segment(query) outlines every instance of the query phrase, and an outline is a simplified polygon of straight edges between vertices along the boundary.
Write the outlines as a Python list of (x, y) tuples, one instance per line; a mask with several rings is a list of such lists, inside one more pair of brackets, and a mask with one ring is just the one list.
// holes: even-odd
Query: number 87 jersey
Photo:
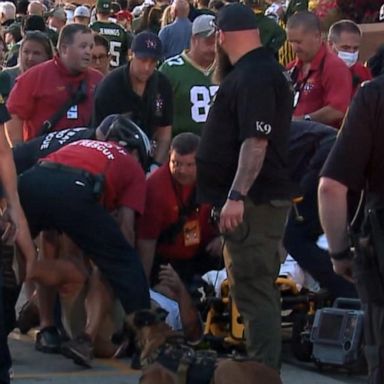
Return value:
[(212, 66), (205, 70), (190, 60), (185, 51), (182, 54), (168, 59), (160, 66), (160, 71), (166, 75), (172, 85), (174, 105), (173, 127), (172, 132), (174, 136), (182, 132), (192, 132), (200, 135), (208, 114), (211, 103), (217, 91), (218, 86), (212, 84), (211, 77), (213, 70)]

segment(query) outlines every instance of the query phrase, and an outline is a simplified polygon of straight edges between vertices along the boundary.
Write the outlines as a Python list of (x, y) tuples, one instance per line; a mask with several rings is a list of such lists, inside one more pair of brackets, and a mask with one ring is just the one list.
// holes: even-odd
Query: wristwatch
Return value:
[(240, 193), (239, 191), (231, 189), (227, 197), (228, 200), (237, 201), (244, 201), (246, 196)]
[(304, 116), (304, 120), (311, 121), (312, 119), (312, 118), (309, 114), (305, 114)]

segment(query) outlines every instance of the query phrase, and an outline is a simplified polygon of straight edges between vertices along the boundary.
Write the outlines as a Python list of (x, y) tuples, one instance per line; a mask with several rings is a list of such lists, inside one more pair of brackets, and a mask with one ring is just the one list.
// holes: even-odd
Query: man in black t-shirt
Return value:
[(244, 322), (248, 355), (276, 369), (280, 370), (281, 337), (280, 294), (274, 282), (279, 272), (280, 262), (276, 247), (282, 234), (291, 195), (288, 168), (288, 138), (293, 106), (293, 96), (288, 77), (269, 51), (261, 46), (255, 15), (250, 8), (238, 3), (221, 8), (217, 17), (218, 58), (218, 76), (223, 78), (208, 116), (197, 157), (198, 200), (222, 207), (219, 226), (225, 240), (224, 257), (231, 284), (231, 291)]
[[(380, 384), (384, 382), (384, 257), (382, 249), (384, 241), (384, 154), (383, 150), (384, 136), (383, 124), (384, 118), (384, 80), (382, 76), (372, 81), (364, 83), (354, 98), (336, 142), (322, 170), (319, 188), (319, 210), (321, 223), (328, 241), (331, 260), (336, 273), (355, 283), (365, 314), (364, 336), (365, 340), (365, 350), (369, 368), (369, 384)], [(365, 210), (360, 237), (353, 242), (355, 253), (350, 250), (351, 245), (348, 233), (347, 196), (350, 191), (360, 192), (365, 189)]]
[(154, 157), (155, 161), (162, 163), (166, 161), (171, 139), (171, 129), (173, 112), (172, 107), (172, 87), (167, 77), (155, 69), (158, 61), (162, 56), (162, 48), (160, 39), (154, 34), (150, 32), (143, 32), (136, 35), (132, 43), (132, 50), (133, 56), (128, 64), (112, 71), (102, 81), (96, 91), (94, 106), (93, 124), (98, 125), (104, 117), (115, 113), (127, 115), (138, 125), (140, 126), (150, 139), (156, 141), (156, 148)]
[[(319, 173), (336, 139), (337, 130), (321, 123), (301, 120), (303, 121), (293, 121), (291, 125), (289, 143), (289, 164), (291, 178), (298, 187), (296, 203), (295, 209), (291, 209), (285, 228), (283, 243), (285, 249), (298, 263), (302, 269), (308, 272), (319, 282), (321, 287), (327, 289), (333, 298), (342, 297), (356, 297), (356, 291), (352, 284), (334, 273), (327, 251), (318, 246), (319, 236), (323, 234), (318, 215), (317, 193), (319, 177)], [(351, 211), (355, 211), (354, 199), (351, 199)]]

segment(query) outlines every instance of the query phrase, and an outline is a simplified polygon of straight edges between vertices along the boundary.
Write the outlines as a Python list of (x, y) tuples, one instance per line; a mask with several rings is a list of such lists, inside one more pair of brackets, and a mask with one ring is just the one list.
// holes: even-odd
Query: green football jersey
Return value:
[(114, 22), (110, 22), (96, 21), (90, 25), (90, 28), (105, 38), (109, 41), (111, 58), (110, 62), (110, 66), (114, 68), (126, 63), (127, 59), (128, 45), (127, 33), (124, 28)]
[(165, 74), (171, 83), (173, 91), (174, 111), (172, 132), (174, 136), (182, 132), (192, 132), (200, 135), (203, 126), (206, 121), (211, 101), (217, 91), (218, 86), (211, 83), (211, 76), (214, 69), (204, 70), (198, 66), (189, 59), (185, 51), (182, 54), (168, 59), (160, 66), (160, 71)]

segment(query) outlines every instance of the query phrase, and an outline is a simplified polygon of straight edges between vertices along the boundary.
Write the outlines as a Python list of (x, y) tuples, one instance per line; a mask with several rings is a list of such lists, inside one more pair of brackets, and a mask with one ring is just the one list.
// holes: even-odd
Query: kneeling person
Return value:
[[(135, 214), (144, 211), (145, 179), (144, 173), (136, 159), (127, 152), (132, 149), (137, 150), (141, 163), (145, 163), (150, 150), (149, 141), (142, 131), (132, 125), (126, 126), (124, 130), (118, 129), (127, 122), (121, 116), (110, 127), (106, 135), (106, 142), (90, 140), (80, 140), (66, 146), (42, 159), (39, 164), (22, 174), (19, 179), (19, 193), (33, 236), (43, 230), (55, 229), (67, 234), (76, 245), (89, 256), (109, 283), (127, 313), (149, 306), (148, 287), (140, 261), (133, 247), (134, 238), (133, 223)], [(44, 268), (45, 260), (41, 263), (36, 262), (29, 277), (44, 283), (49, 277), (49, 268)], [(117, 211), (118, 224), (109, 213)]]
[(137, 246), (148, 278), (152, 284), (156, 283), (160, 265), (170, 263), (187, 286), (193, 281), (194, 274), (201, 275), (210, 269), (216, 269), (218, 262), (216, 255), (221, 252), (221, 242), (216, 233), (216, 229), (210, 221), (211, 206), (196, 204), (196, 166), (195, 157), (200, 138), (192, 133), (181, 133), (174, 138), (171, 144), (170, 154), (168, 163), (163, 165), (150, 176), (147, 181), (147, 194), (144, 213), (139, 222), (138, 239)]

